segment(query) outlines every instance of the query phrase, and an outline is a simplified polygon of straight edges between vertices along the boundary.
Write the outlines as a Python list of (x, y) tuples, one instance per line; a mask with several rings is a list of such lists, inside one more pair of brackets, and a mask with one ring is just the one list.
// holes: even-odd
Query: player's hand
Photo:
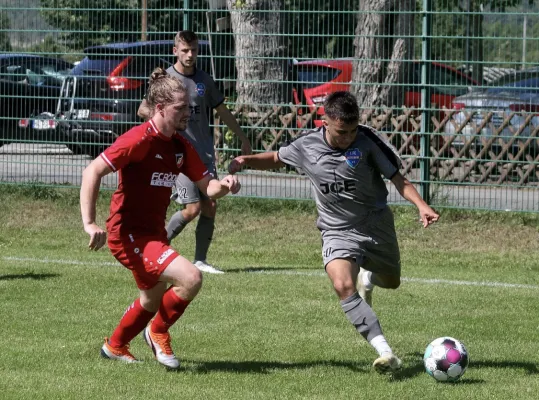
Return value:
[(245, 159), (244, 161), (243, 157), (239, 156), (232, 160), (228, 168), (229, 173), (233, 175), (234, 174), (241, 171), (243, 168), (245, 164)]
[(428, 206), (423, 208), (419, 209), (420, 218), (420, 222), (422, 223), (424, 228), (426, 228), (430, 225), (438, 221), (439, 219), (439, 214), (438, 214), (430, 207)]
[(96, 251), (102, 247), (106, 242), (107, 233), (94, 223), (90, 224), (84, 226), (84, 231), (90, 235), (90, 241), (88, 246), (90, 250)]
[(234, 194), (238, 193), (241, 188), (241, 185), (237, 177), (232, 175), (227, 175), (226, 177), (221, 180), (221, 184), (225, 186), (229, 189), (230, 193)]
[(241, 146), (241, 154), (244, 155), (251, 155), (252, 153), (252, 148), (250, 143), (249, 140), (243, 140)]

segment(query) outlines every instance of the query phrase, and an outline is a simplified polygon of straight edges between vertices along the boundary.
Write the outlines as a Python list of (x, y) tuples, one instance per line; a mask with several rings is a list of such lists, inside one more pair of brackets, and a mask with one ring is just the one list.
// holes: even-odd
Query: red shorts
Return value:
[(144, 290), (150, 289), (158, 283), (160, 276), (170, 263), (180, 255), (169, 246), (166, 238), (153, 236), (136, 236), (136, 234), (129, 234), (128, 236), (118, 237), (109, 237), (108, 241), (108, 245), (114, 257), (125, 267), (131, 270), (139, 289)]

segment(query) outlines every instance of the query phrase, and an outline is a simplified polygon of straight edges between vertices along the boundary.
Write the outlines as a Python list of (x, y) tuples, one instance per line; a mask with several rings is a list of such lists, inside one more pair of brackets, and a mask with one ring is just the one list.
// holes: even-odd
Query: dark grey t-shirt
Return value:
[(324, 230), (334, 230), (351, 229), (359, 225), (373, 211), (382, 209), (387, 206), (387, 198), (388, 192), (382, 174), (390, 180), (399, 170), (401, 162), (394, 148), (368, 126), (358, 125), (356, 139), (348, 149), (342, 150), (331, 147), (326, 140), (323, 127), (312, 131), (289, 144), (280, 148), (278, 152), (279, 159), (284, 163), (303, 170), (313, 185), (318, 214), (317, 228)]
[(187, 88), (190, 98), (191, 118), (186, 131), (180, 132), (182, 136), (188, 139), (195, 148), (201, 159), (207, 165), (214, 164), (215, 153), (214, 150), (214, 140), (213, 133), (209, 126), (210, 118), (212, 110), (224, 102), (224, 97), (217, 87), (211, 76), (201, 70), (195, 69), (195, 74), (187, 76), (180, 73), (172, 66), (167, 69), (167, 73), (180, 79)]

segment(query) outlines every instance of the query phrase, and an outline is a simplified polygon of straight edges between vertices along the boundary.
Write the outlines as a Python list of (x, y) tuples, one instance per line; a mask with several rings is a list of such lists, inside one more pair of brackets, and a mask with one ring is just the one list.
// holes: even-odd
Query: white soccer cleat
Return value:
[(148, 345), (152, 350), (158, 362), (170, 369), (178, 369), (180, 366), (180, 362), (175, 356), (171, 348), (171, 340), (170, 335), (168, 332), (164, 334), (157, 334), (152, 332), (149, 326), (144, 329), (143, 334), (145, 340)]
[(382, 374), (392, 373), (401, 369), (402, 363), (400, 359), (392, 353), (388, 353), (383, 355), (375, 360), (373, 364), (374, 369), (379, 373)]
[(362, 299), (372, 308), (372, 295), (373, 289), (367, 289), (364, 284), (363, 279), (365, 273), (369, 272), (362, 268), (360, 268), (360, 271), (358, 277), (358, 284), (357, 286), (358, 292)]
[(224, 271), (221, 270), (206, 262), (207, 261), (201, 261), (199, 260), (194, 262), (194, 265), (202, 272), (204, 272), (212, 274), (224, 274)]

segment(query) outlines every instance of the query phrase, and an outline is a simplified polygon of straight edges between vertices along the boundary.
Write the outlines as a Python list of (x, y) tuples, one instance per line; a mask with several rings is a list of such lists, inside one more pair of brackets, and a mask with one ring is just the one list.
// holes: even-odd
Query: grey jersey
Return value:
[(224, 101), (224, 97), (217, 87), (211, 76), (201, 70), (195, 69), (195, 74), (187, 76), (180, 73), (172, 66), (167, 69), (167, 73), (180, 79), (187, 88), (190, 98), (191, 118), (186, 131), (179, 133), (189, 140), (196, 150), (204, 164), (209, 165), (213, 164), (215, 155), (214, 148), (214, 139), (213, 134), (209, 126), (212, 109), (220, 105)]
[(390, 180), (400, 169), (400, 160), (394, 148), (369, 127), (359, 124), (356, 138), (352, 145), (346, 150), (335, 149), (328, 144), (325, 137), (325, 128), (316, 129), (285, 146), (281, 147), (278, 152), (279, 159), (284, 163), (303, 170), (310, 179), (314, 190), (318, 213), (317, 227), (322, 230), (351, 229), (360, 225), (371, 212), (386, 208), (388, 192), (382, 174)]

